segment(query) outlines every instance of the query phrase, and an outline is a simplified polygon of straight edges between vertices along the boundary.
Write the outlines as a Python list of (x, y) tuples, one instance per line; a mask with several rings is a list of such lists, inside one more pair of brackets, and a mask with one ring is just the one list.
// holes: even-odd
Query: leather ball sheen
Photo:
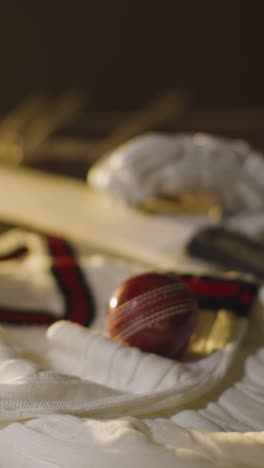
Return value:
[(146, 352), (154, 353), (171, 358), (179, 358), (186, 348), (196, 323), (196, 303), (188, 286), (175, 275), (151, 272), (130, 277), (116, 288), (110, 300), (106, 318), (106, 324), (109, 335), (118, 342), (138, 348)]

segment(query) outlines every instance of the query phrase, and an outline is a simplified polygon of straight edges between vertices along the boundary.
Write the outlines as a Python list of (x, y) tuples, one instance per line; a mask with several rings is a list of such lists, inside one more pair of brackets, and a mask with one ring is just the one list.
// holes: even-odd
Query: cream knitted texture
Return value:
[[(72, 468), (76, 466), (86, 468), (97, 466), (103, 467), (120, 466), (129, 468), (136, 464), (140, 467), (178, 467), (185, 468), (242, 467), (262, 467), (264, 454), (264, 432), (245, 433), (247, 434), (230, 433), (226, 434), (190, 431), (181, 428), (172, 420), (159, 419), (153, 420), (140, 420), (133, 417), (103, 421), (79, 418), (67, 415), (49, 414), (24, 423), (15, 422), (7, 425), (0, 430), (0, 467), (24, 468), (24, 466), (38, 468)], [(21, 411), (22, 402), (28, 401), (30, 407), (35, 406), (35, 416), (43, 411), (43, 398), (46, 398), (45, 415), (53, 410), (53, 402), (57, 399), (70, 398), (71, 406), (73, 394), (75, 399), (108, 397), (106, 388), (67, 376), (58, 375), (51, 372), (43, 371), (34, 363), (18, 357), (12, 349), (6, 334), (1, 332), (0, 363), (1, 395), (5, 385), (9, 400), (9, 405), (18, 401), (20, 405), (20, 417), (29, 417)], [(247, 375), (254, 374), (256, 364), (263, 355), (262, 351), (254, 358), (250, 358), (247, 363)], [(57, 323), (57, 330), (62, 331), (65, 323)], [(72, 407), (68, 407), (67, 412), (74, 412)], [(13, 412), (13, 416), (16, 420), (19, 416)], [(38, 412), (32, 398), (37, 402)], [(86, 392), (90, 387), (90, 395)], [(107, 411), (102, 416), (106, 417)]]
[(264, 453), (264, 433), (248, 433), (241, 436), (237, 433), (225, 434), (215, 434), (183, 430), (171, 422), (145, 421), (130, 418), (101, 421), (90, 419), (82, 419), (71, 416), (55, 415), (49, 415), (24, 423), (13, 423), (0, 430), (0, 467), (26, 468), (74, 468), (91, 468), (96, 466), (109, 468), (117, 466), (131, 468), (135, 466), (157, 468), (212, 468), (216, 467), (235, 468), (262, 468)]
[(246, 432), (250, 430), (259, 431), (263, 430), (264, 426), (264, 348), (262, 348), (254, 355), (247, 358), (245, 368), (245, 374), (243, 378), (228, 389), (223, 392), (216, 402), (210, 402), (205, 408), (197, 410), (186, 410), (175, 415), (172, 419), (178, 424), (184, 427), (195, 429), (204, 430), (223, 431), (227, 432), (232, 431)]
[(155, 411), (184, 406), (204, 394), (225, 376), (237, 343), (229, 344), (226, 349), (221, 350), (198, 362), (182, 364), (132, 348), (121, 346), (95, 332), (89, 332), (81, 326), (62, 321), (51, 326), (48, 332), (51, 342), (57, 345), (51, 346), (46, 359), (46, 370), (42, 370), (35, 362), (24, 358), (15, 352), (3, 331), (0, 338), (0, 390), (2, 398), (0, 405), (0, 420), (8, 420), (26, 418), (54, 412), (110, 417), (124, 415), (150, 414)]
[(171, 408), (176, 406), (180, 407), (195, 400), (208, 392), (222, 380), (226, 373), (245, 330), (246, 323), (242, 324), (240, 332), (235, 341), (227, 344), (224, 348), (198, 361), (182, 363), (152, 354), (144, 353), (137, 349), (120, 345), (106, 337), (93, 333), (82, 327), (62, 320), (50, 327), (47, 334), (51, 344), (47, 357), (47, 364), (55, 370), (82, 378), (129, 394), (127, 401), (129, 414), (148, 413)]
[[(0, 467), (11, 466), (15, 468), (31, 467), (38, 468), (61, 467), (65, 468), (98, 466), (102, 467), (123, 466), (130, 468), (136, 464), (140, 467), (202, 467), (242, 467), (262, 467), (264, 454), (264, 434), (260, 431), (264, 428), (263, 401), (264, 388), (263, 367), (264, 350), (260, 350), (254, 355), (250, 356), (246, 361), (244, 378), (220, 396), (219, 402), (208, 405), (206, 418), (202, 411), (192, 411), (189, 427), (195, 427), (195, 420), (207, 421), (207, 431), (187, 430), (179, 427), (179, 415), (184, 414), (180, 412), (170, 419), (153, 419), (119, 418), (102, 421), (94, 419), (84, 419), (66, 415), (51, 414), (34, 419), (24, 424), (16, 422), (8, 425), (0, 430)], [(70, 398), (72, 405), (72, 395), (77, 400), (84, 397), (104, 401), (112, 398), (113, 394), (106, 394), (110, 387), (98, 386), (88, 381), (84, 382), (74, 378), (43, 371), (35, 364), (17, 356), (12, 347), (6, 334), (2, 331), (0, 352), (1, 358), (1, 394), (4, 384), (9, 392), (12, 387), (19, 387), (19, 394), (23, 396), (23, 384), (27, 383), (24, 396), (26, 400), (36, 395), (35, 381), (40, 383), (41, 398), (47, 398), (47, 407), (38, 412), (50, 413), (55, 398)], [(81, 327), (65, 322), (59, 322), (50, 328), (48, 334), (49, 338), (65, 356), (64, 367), (68, 369), (67, 359), (77, 349), (81, 356), (91, 339), (102, 349), (101, 340), (107, 340), (98, 334), (89, 332)], [(251, 390), (248, 400), (231, 397), (234, 388), (240, 391), (243, 386), (242, 393)], [(82, 361), (79, 369), (86, 369), (89, 352)], [(107, 417), (107, 410), (100, 414), (99, 404), (97, 416)], [(123, 398), (123, 394), (113, 396), (116, 401)], [(75, 413), (72, 407), (68, 407), (67, 412)], [(101, 354), (99, 361), (101, 363), (106, 353)], [(125, 381), (115, 384), (125, 387)], [(23, 414), (18, 415), (13, 414), (14, 418), (23, 417)], [(218, 431), (229, 431), (222, 434)], [(77, 363), (76, 357), (72, 359)], [(90, 394), (86, 391), (90, 388)]]

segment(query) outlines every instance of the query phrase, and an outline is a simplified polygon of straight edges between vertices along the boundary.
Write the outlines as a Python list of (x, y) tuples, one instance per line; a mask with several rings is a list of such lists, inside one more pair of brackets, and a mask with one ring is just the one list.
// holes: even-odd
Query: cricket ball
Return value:
[(154, 353), (171, 358), (179, 358), (186, 348), (196, 322), (196, 303), (188, 286), (175, 275), (163, 273), (149, 272), (131, 277), (118, 286), (114, 291), (109, 303), (106, 319), (107, 330), (110, 336), (120, 343), (136, 347), (146, 352)]

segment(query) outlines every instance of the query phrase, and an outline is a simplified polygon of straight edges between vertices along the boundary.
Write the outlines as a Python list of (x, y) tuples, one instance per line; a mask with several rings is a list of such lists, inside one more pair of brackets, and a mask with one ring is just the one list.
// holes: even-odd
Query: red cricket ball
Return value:
[(107, 313), (106, 323), (109, 334), (116, 341), (139, 348), (143, 351), (159, 354), (171, 358), (178, 358), (186, 348), (196, 322), (196, 303), (188, 286), (175, 275), (162, 273), (149, 272), (132, 277), (125, 281), (116, 288), (112, 295)]

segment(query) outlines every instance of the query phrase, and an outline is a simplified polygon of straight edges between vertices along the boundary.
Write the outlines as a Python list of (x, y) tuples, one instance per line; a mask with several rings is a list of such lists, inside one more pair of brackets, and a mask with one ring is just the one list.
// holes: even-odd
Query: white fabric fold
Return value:
[[(231, 363), (240, 341), (245, 331), (246, 321), (242, 327), (236, 341), (230, 343), (220, 350), (195, 362), (181, 362), (168, 359), (152, 354), (142, 352), (138, 349), (121, 345), (106, 337), (91, 332), (78, 325), (63, 321), (59, 321), (48, 329), (47, 336), (51, 343), (47, 358), (47, 364), (55, 370), (79, 377), (127, 393), (127, 403), (133, 414), (167, 409), (178, 406), (182, 406), (194, 401), (210, 391), (223, 379)], [(132, 410), (130, 406), (134, 396), (135, 401)]]
[[(167, 135), (160, 133), (148, 133), (132, 139), (96, 161), (88, 173), (88, 181), (95, 189), (108, 192), (110, 196), (118, 198), (131, 205), (137, 205), (145, 199), (151, 196), (176, 196), (185, 191), (196, 193), (203, 192), (214, 193), (227, 212), (233, 212), (239, 210), (249, 210), (263, 209), (264, 188), (263, 184), (264, 168), (262, 154), (255, 151), (245, 142), (199, 133)], [(226, 183), (230, 189), (225, 190)]]
[(51, 326), (48, 332), (50, 343), (45, 362), (47, 371), (30, 360), (20, 357), (8, 342), (3, 331), (0, 338), (0, 391), (2, 398), (0, 405), (0, 420), (22, 419), (54, 412), (107, 417), (126, 415), (150, 415), (155, 412), (185, 406), (208, 392), (221, 381), (226, 373), (239, 342), (230, 343), (223, 349), (199, 361), (182, 363), (139, 351), (138, 349), (122, 346), (109, 339), (70, 322), (62, 321)]
[(247, 433), (242, 436), (238, 434), (213, 434), (194, 431), (187, 431), (170, 422), (148, 420), (144, 421), (130, 418), (102, 421), (53, 414), (24, 423), (12, 423), (0, 431), (0, 458), (1, 466), (9, 466), (13, 468), (20, 468), (24, 466), (38, 468), (71, 468), (76, 465), (80, 468), (89, 468), (95, 466), (105, 467), (109, 468), (119, 466), (130, 468), (136, 466), (157, 468), (161, 466), (165, 468), (211, 468), (215, 467), (236, 468), (262, 468), (264, 453), (264, 433)]
[(227, 432), (236, 431), (240, 432), (257, 431), (263, 430), (264, 426), (264, 348), (261, 348), (257, 353), (248, 357), (245, 363), (245, 369), (243, 377), (232, 386), (224, 391), (215, 402), (209, 402), (206, 407), (196, 410), (187, 409), (173, 416), (171, 419), (181, 426), (187, 428), (214, 431), (223, 431)]

